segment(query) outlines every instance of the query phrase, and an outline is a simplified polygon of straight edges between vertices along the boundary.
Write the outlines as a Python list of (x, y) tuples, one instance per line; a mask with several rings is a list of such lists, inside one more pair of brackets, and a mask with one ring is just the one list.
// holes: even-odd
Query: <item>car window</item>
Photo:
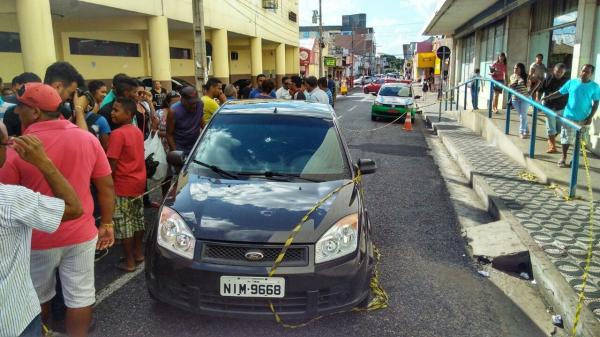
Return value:
[[(199, 144), (193, 158), (197, 161), (216, 166), (231, 173), (260, 174), (267, 171), (295, 175), (322, 181), (347, 179), (350, 174), (341, 143), (332, 121), (318, 118), (279, 115), (217, 114), (210, 123)], [(210, 175), (210, 171), (198, 165), (199, 169)]]
[(391, 86), (387, 87), (384, 87), (380, 90), (379, 95), (384, 96), (389, 96), (408, 97), (412, 97), (411, 92), (409, 87)]

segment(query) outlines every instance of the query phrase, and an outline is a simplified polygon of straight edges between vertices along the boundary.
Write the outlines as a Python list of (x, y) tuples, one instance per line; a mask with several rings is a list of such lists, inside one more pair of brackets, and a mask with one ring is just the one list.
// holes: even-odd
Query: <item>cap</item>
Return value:
[(25, 83), (17, 92), (17, 98), (19, 102), (33, 108), (37, 108), (43, 111), (50, 112), (56, 112), (62, 103), (62, 100), (56, 89), (46, 84), (40, 83)]
[(199, 101), (200, 101), (197, 90), (193, 87), (189, 86), (185, 86), (181, 91), (181, 99), (186, 102), (189, 103), (195, 103)]

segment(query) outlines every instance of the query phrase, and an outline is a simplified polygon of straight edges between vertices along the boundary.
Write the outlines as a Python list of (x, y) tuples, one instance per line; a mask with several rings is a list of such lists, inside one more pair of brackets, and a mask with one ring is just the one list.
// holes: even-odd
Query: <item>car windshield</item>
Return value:
[(379, 95), (384, 96), (408, 97), (411, 97), (410, 87), (400, 86), (390, 86), (388, 87), (384, 87), (380, 90)]
[[(194, 153), (191, 165), (208, 175), (215, 175), (214, 171), (205, 166), (213, 166), (232, 174), (243, 176), (265, 178), (283, 177), (290, 180), (297, 179), (323, 181), (349, 179), (350, 173), (340, 140), (332, 121), (317, 118), (271, 114), (218, 114), (213, 118)], [(198, 165), (193, 161), (207, 164)]]

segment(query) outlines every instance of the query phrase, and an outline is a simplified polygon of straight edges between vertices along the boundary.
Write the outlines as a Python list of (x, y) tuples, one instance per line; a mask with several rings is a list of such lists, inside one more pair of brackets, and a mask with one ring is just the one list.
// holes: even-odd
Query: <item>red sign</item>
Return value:
[(307, 66), (310, 64), (311, 60), (311, 50), (309, 49), (304, 48), (300, 48), (299, 57), (301, 66)]

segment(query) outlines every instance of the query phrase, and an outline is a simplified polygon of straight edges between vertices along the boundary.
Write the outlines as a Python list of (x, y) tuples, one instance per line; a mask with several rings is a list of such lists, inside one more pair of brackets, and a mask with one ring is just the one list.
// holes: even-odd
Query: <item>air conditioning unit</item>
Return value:
[(278, 9), (278, 0), (263, 0), (262, 3), (263, 10), (264, 9), (272, 9), (270, 10)]

